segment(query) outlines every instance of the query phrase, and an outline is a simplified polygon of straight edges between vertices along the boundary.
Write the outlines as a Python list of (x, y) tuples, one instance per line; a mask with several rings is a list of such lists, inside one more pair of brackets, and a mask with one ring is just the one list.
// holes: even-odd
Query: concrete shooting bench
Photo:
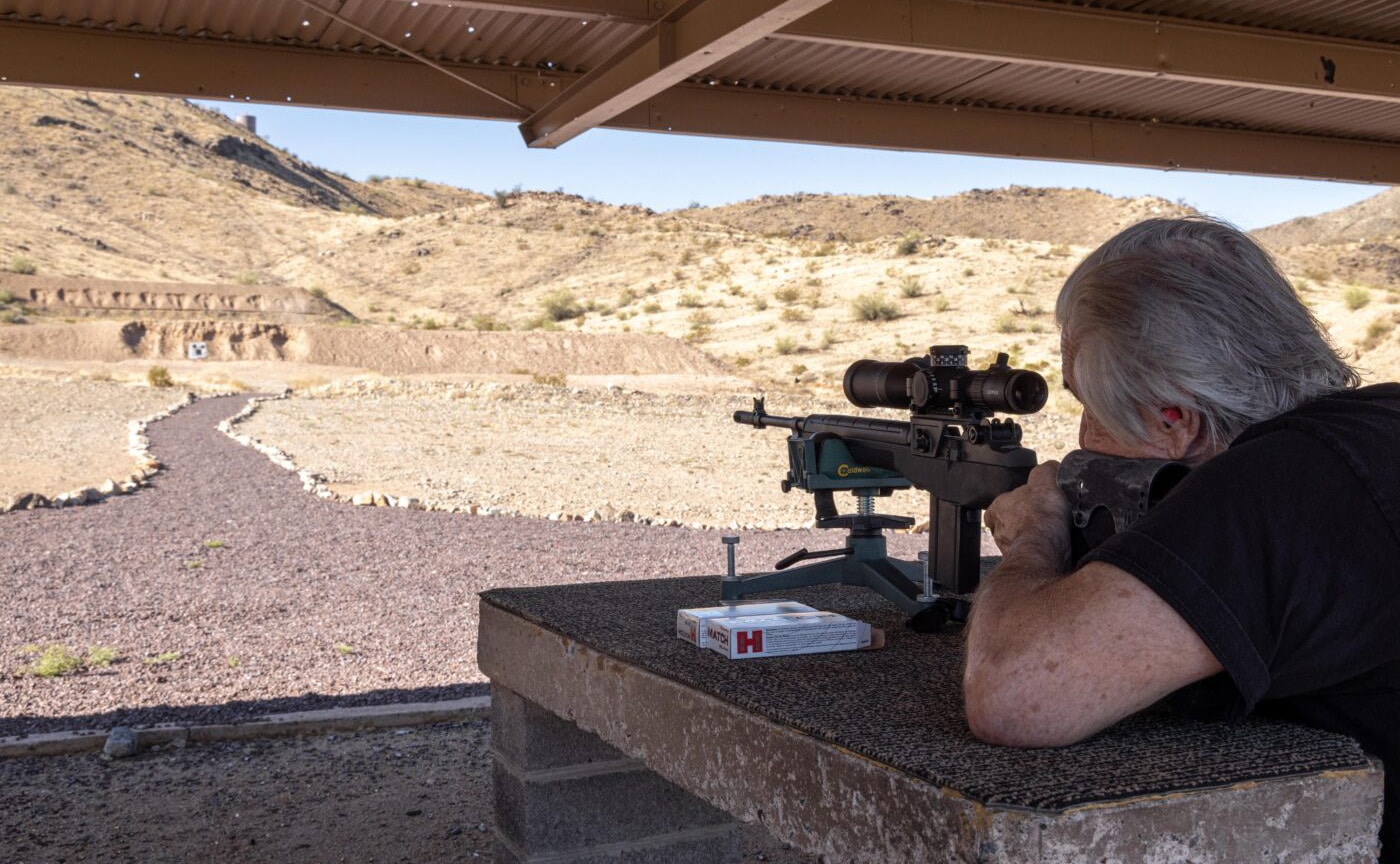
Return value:
[(932, 635), (905, 630), (897, 610), (870, 591), (835, 586), (788, 591), (783, 596), (871, 622), (887, 632), (882, 650), (732, 661), (674, 636), (676, 609), (719, 604), (718, 576), (488, 591), (481, 595), (479, 664), (492, 681), (498, 862), (738, 862), (738, 820), (760, 822), (778, 838), (834, 862), (1373, 862), (1382, 807), (1382, 769), (1349, 738), (1255, 718), (1236, 724), (1203, 724), (1149, 711), (1079, 744), (1057, 749), (1021, 750), (984, 745), (971, 737), (962, 714), (960, 627)]

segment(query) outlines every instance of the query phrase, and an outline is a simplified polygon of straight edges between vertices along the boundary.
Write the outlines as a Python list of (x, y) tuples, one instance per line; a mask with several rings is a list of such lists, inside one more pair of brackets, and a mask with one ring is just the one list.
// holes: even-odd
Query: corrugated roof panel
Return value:
[(734, 81), (766, 88), (803, 92), (930, 100), (947, 90), (1004, 65), (1000, 62), (970, 60), (856, 47), (770, 39), (756, 44), (711, 67), (706, 73), (728, 82)]
[(1181, 18), (1215, 23), (1280, 30), (1297, 33), (1400, 44), (1400, 4), (1392, 0), (1096, 0), (1086, 3), (1081, 0), (1047, 0), (1055, 4), (1104, 9)]
[(1393, 142), (1400, 140), (1400, 104), (1267, 91), (1242, 91), (1238, 98), (1212, 109), (1202, 109), (1189, 119), (1193, 123), (1299, 134)]
[(628, 42), (642, 26), (618, 21), (590, 21), (587, 25), (568, 17), (450, 7), (439, 4), (350, 0), (337, 13), (361, 29), (341, 23), (309, 7), (283, 0), (94, 0), (2, 0), (0, 14), (13, 13), (23, 21), (81, 23), (130, 31), (227, 38), (253, 42), (300, 43), (315, 47), (344, 50), (392, 51), (360, 29), (413, 51), (444, 60), (578, 71), (593, 68)]

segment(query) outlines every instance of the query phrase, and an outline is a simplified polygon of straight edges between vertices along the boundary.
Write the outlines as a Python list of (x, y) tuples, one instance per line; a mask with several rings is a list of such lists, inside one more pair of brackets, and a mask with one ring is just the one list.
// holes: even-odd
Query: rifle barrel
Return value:
[(754, 411), (736, 411), (733, 415), (734, 422), (746, 425), (750, 425), (757, 429), (765, 428), (769, 426), (787, 428), (797, 432), (801, 431), (802, 420), (798, 418), (783, 417)]

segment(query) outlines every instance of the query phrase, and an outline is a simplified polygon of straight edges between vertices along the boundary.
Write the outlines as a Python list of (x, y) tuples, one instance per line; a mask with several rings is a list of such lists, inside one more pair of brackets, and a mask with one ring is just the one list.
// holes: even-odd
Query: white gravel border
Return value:
[(148, 417), (128, 421), (128, 454), (136, 461), (136, 468), (124, 478), (119, 480), (109, 479), (97, 486), (89, 486), (58, 494), (51, 499), (39, 493), (22, 493), (5, 502), (0, 502), (0, 513), (49, 507), (58, 508), (96, 503), (108, 497), (134, 492), (158, 473), (163, 466), (150, 452), (146, 431), (150, 424), (170, 416), (198, 399), (194, 392), (186, 392), (181, 400)]

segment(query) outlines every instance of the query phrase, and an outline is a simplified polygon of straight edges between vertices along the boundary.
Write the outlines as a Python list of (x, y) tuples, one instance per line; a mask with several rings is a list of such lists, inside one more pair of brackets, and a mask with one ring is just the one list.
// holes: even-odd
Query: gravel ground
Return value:
[[(0, 860), (6, 864), (95, 861), (107, 864), (227, 861), (311, 864), (398, 862), (483, 862), (492, 860), (492, 810), (488, 721), (314, 737), (189, 745), (183, 749), (168, 748), (113, 762), (91, 755), (0, 759)], [(794, 864), (816, 860), (785, 848), (759, 825), (742, 828), (744, 860)]]
[[(589, 524), (337, 505), (301, 492), (297, 477), (215, 431), (215, 423), (243, 407), (244, 396), (203, 400), (150, 427), (151, 451), (168, 466), (147, 489), (85, 507), (12, 513), (0, 521), (0, 735), (166, 721), (221, 722), (311, 708), (457, 698), (484, 692), (484, 680), (476, 665), (477, 592), (494, 587), (719, 573), (724, 563), (720, 532), (614, 523)], [(739, 548), (740, 569), (758, 571), (800, 546), (824, 548), (840, 544), (839, 534), (812, 531), (746, 532)], [(80, 659), (94, 648), (113, 648), (119, 659), (51, 678), (22, 673), (36, 662), (29, 645), (58, 645)], [(893, 553), (910, 559), (927, 538), (903, 534), (890, 538)]]

